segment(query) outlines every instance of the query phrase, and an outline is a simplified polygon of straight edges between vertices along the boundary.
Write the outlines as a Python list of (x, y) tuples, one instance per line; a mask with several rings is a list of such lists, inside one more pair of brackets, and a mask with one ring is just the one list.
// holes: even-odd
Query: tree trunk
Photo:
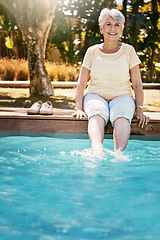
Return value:
[(40, 95), (49, 96), (53, 95), (53, 90), (50, 79), (47, 72), (45, 65), (45, 44), (43, 41), (43, 39), (39, 39), (38, 35), (33, 38), (33, 36), (27, 38), (27, 44), (28, 48), (27, 51), (28, 59), (28, 63), (30, 78), (30, 94), (33, 95)]
[[(27, 47), (28, 63), (30, 79), (30, 94), (33, 95), (40, 95), (49, 96), (54, 95), (54, 94), (50, 79), (47, 72), (45, 65), (45, 56), (46, 44), (48, 36), (49, 31), (52, 23), (53, 17), (53, 10), (50, 10), (56, 7), (51, 5), (54, 3), (56, 4), (56, 1), (50, 0), (45, 1), (45, 4), (43, 4), (43, 1), (35, 0), (30, 0), (28, 6), (29, 14), (28, 12), (27, 18), (28, 16), (27, 31), (26, 30), (25, 35), (27, 42)], [(22, 22), (21, 29), (25, 28), (24, 27), (22, 21), (21, 24)]]
[(48, 96), (53, 95), (53, 89), (47, 72), (45, 66), (45, 52), (47, 39), (54, 15), (54, 13), (58, 0), (16, 0), (0, 0), (0, 1), (13, 15), (16, 18), (18, 26), (19, 26), (27, 43), (27, 50), (28, 60), (30, 79), (30, 91), (31, 95), (43, 95)]

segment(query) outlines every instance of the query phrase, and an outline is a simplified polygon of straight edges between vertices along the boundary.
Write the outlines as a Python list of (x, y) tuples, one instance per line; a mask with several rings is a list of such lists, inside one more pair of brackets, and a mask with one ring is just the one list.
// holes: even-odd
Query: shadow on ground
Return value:
[(2, 96), (0, 93), (0, 107), (14, 107), (23, 108), (27, 108), (31, 107), (32, 104), (37, 101), (40, 100), (43, 102), (47, 101), (51, 101), (53, 106), (53, 108), (62, 109), (74, 109), (74, 101), (72, 98), (68, 98), (63, 96), (59, 96), (53, 97), (54, 96), (48, 97), (36, 96), (27, 98), (23, 97), (19, 98), (13, 98), (9, 96)]

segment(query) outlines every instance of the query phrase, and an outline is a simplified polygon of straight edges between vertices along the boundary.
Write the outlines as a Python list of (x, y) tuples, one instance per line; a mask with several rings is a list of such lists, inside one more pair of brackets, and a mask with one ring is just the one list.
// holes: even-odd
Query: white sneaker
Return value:
[(45, 102), (44, 102), (41, 107), (40, 110), (40, 114), (44, 115), (42, 114), (46, 115), (44, 114), (48, 115), (52, 115), (53, 114), (53, 110), (52, 103), (49, 101)]
[(36, 114), (34, 115), (39, 114), (41, 106), (42, 106), (42, 101), (38, 101), (36, 102), (27, 110), (27, 114)]

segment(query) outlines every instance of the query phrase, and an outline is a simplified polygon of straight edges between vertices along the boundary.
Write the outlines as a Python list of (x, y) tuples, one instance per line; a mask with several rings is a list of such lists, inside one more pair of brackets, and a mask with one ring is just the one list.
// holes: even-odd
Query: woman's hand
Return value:
[(143, 114), (143, 110), (142, 110), (138, 108), (137, 108), (135, 112), (135, 115), (136, 117), (139, 121), (138, 127), (139, 127), (143, 128), (145, 124), (146, 126), (150, 120), (150, 118)]
[(82, 117), (87, 117), (84, 111), (80, 110), (81, 109), (76, 109), (74, 113), (73, 112), (72, 116), (77, 118), (78, 119), (82, 119)]

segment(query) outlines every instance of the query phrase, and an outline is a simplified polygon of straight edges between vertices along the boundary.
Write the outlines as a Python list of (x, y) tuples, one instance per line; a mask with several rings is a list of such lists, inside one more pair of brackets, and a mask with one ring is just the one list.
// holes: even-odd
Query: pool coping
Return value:
[[(28, 108), (4, 108), (0, 107), (0, 132), (30, 132), (53, 133), (76, 133), (87, 134), (88, 122), (87, 118), (77, 119), (71, 116), (74, 110), (66, 109), (54, 109), (53, 115), (27, 115)], [(132, 119), (131, 130), (131, 135), (157, 136), (160, 136), (160, 112), (146, 112), (145, 114), (150, 117), (150, 121), (148, 125), (143, 128), (138, 127), (138, 123), (137, 119)], [(110, 123), (105, 127), (105, 134), (113, 134), (113, 129)]]

